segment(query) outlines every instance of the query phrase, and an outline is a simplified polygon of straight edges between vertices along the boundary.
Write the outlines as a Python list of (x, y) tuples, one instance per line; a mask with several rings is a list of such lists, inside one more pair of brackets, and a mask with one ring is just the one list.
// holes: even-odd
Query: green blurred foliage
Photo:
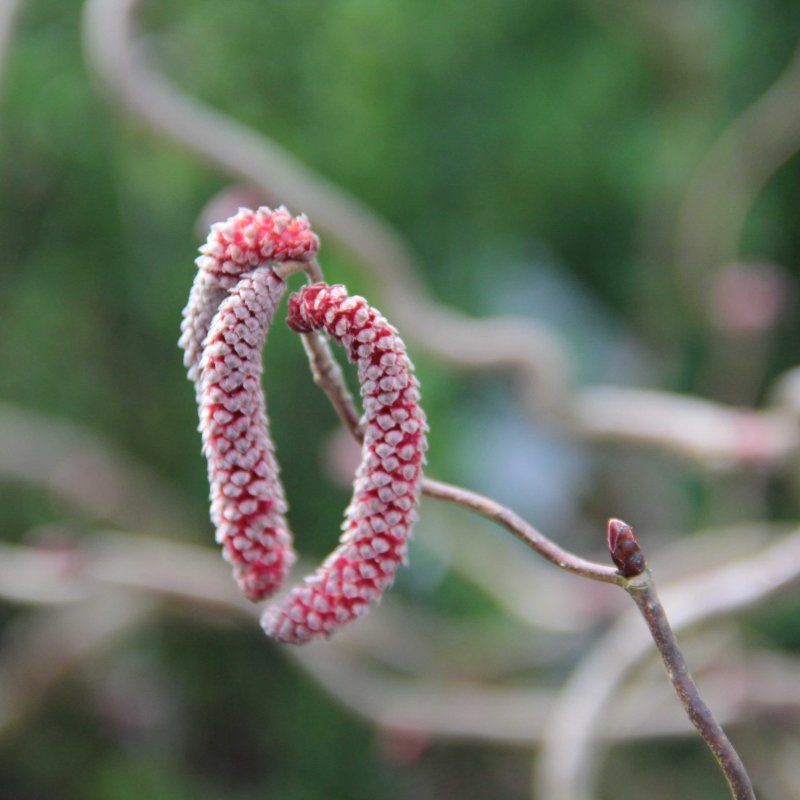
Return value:
[[(699, 392), (709, 352), (671, 278), (668, 250), (641, 249), (644, 211), (656, 215), (656, 234), (668, 241), (685, 184), (714, 138), (775, 80), (798, 42), (800, 5), (792, 0), (719, 0), (666, 4), (690, 24), (687, 49), (670, 59), (622, 1), (574, 0), (441, 2), (356, 0), (171, 0), (146, 5), (142, 21), (153, 60), (189, 94), (269, 135), (303, 161), (372, 206), (400, 229), (420, 252), (433, 293), (455, 306), (481, 315), (491, 307), (485, 275), (502, 272), (508, 241), (525, 254), (545, 250), (609, 315), (670, 364), (662, 385)], [(198, 212), (227, 180), (111, 109), (83, 64), (79, 0), (27, 0), (3, 74), (0, 134), (0, 399), (86, 425), (146, 464), (176, 489), (190, 509), (203, 509), (208, 490), (195, 427), (194, 401), (176, 344), (180, 314), (193, 276)], [(0, 748), (0, 796), (18, 800), (164, 798), (295, 798), (528, 797), (526, 761), (485, 750), (427, 751), (413, 764), (393, 763), (369, 728), (344, 713), (254, 631), (199, 628), (171, 619), (126, 645), (146, 658), (141, 680), (162, 684), (175, 707), (165, 729), (146, 733), (117, 730), (87, 684), (63, 687), (44, 711), (17, 727)], [(327, 551), (347, 492), (330, 484), (318, 459), (319, 443), (336, 427), (332, 412), (310, 383), (295, 336), (277, 328), (271, 335), (266, 385), (295, 528), (307, 553)], [(795, 156), (766, 188), (747, 224), (744, 253), (778, 262), (796, 280), (800, 261), (800, 164)], [(480, 392), (471, 380), (415, 354), (431, 424), (431, 472), (448, 478), (458, 467), (447, 443), (458, 439), (464, 416), (448, 413), (460, 399)], [(19, 539), (33, 526), (69, 519), (70, 511), (28, 489), (2, 491), (4, 538)], [(420, 604), (441, 614), (487, 614), (486, 600), (452, 575)], [(380, 299), (380, 288), (322, 243), (328, 278)], [(800, 331), (789, 327), (770, 355), (762, 385), (796, 361)], [(688, 763), (686, 785), (669, 796), (712, 799), (718, 783), (695, 783)], [(784, 615), (772, 628), (772, 641), (797, 647)], [(684, 494), (697, 514), (703, 483), (689, 473)], [(781, 497), (781, 514), (795, 515), (797, 502)], [(661, 768), (683, 749), (657, 756)], [(413, 583), (401, 579), (399, 589), (413, 595)], [(194, 540), (211, 541), (207, 524)]]

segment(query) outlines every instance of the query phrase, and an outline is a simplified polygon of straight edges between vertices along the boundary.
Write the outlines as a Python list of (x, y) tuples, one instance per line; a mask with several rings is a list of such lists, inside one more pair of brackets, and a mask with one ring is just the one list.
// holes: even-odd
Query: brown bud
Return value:
[(620, 520), (612, 518), (608, 521), (607, 536), (608, 546), (613, 561), (622, 575), (629, 578), (639, 575), (646, 569), (646, 563), (633, 530), (630, 526)]

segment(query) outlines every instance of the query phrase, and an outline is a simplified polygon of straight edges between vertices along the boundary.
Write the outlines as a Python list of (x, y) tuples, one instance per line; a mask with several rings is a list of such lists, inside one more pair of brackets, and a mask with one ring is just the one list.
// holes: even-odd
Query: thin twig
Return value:
[[(486, 536), (488, 520), (456, 510), (451, 504), (431, 504), (426, 506), (418, 531), (419, 543), (453, 574), (457, 574), (479, 589), (511, 618), (538, 632), (530, 645), (545, 658), (556, 655), (555, 643), (541, 647), (541, 637), (545, 632), (567, 638), (587, 633), (618, 613), (621, 600), (594, 583), (583, 582), (572, 584), (570, 592), (564, 592), (563, 575), (552, 569), (551, 564), (540, 559), (521, 558), (520, 544), (509, 536)], [(563, 646), (572, 648), (572, 644), (564, 641)]]
[(649, 570), (645, 570), (641, 575), (631, 581), (625, 588), (638, 607), (647, 624), (654, 642), (687, 715), (711, 749), (727, 780), (733, 797), (737, 800), (755, 800), (755, 794), (744, 764), (712, 712), (702, 698), (696, 685), (690, 674), (684, 657), (657, 593)]
[[(587, 657), (567, 684), (549, 724), (538, 777), (542, 797), (563, 800), (582, 800), (593, 797), (592, 782), (598, 755), (589, 747), (604, 711), (609, 705), (614, 689), (650, 648), (649, 641), (631, 629), (631, 619), (625, 614), (593, 654)], [(689, 716), (717, 758), (736, 799), (752, 800), (754, 796), (747, 774), (724, 733), (697, 692), (653, 586), (652, 578), (631, 528), (615, 519), (609, 522), (609, 550), (625, 581), (624, 585), (647, 621), (649, 630)], [(783, 580), (796, 579), (799, 570), (783, 570), (766, 584), (762, 572), (774, 564), (778, 551), (783, 555), (793, 552), (800, 544), (800, 536), (794, 536), (742, 564), (727, 565), (692, 582), (687, 590), (692, 596), (675, 597), (674, 609), (678, 627), (694, 623), (715, 612), (732, 610), (783, 585)], [(708, 602), (700, 604), (698, 596), (701, 585)]]
[(632, 528), (619, 520), (611, 519), (608, 526), (608, 542), (612, 558), (627, 581), (624, 586), (644, 618), (657, 649), (687, 715), (708, 745), (725, 775), (735, 800), (755, 800), (751, 781), (738, 754), (702, 697), (690, 674), (684, 657), (657, 593), (653, 579)]
[[(617, 692), (627, 677), (652, 651), (651, 638), (633, 625), (633, 614), (624, 614), (585, 657), (565, 684), (548, 723), (536, 773), (537, 796), (545, 800), (592, 800), (596, 795), (594, 787), (602, 754), (601, 742), (606, 720)], [(664, 603), (669, 608), (673, 631), (684, 631), (716, 617), (749, 607), (800, 579), (800, 531), (796, 531), (763, 550), (698, 574), (688, 575), (663, 591)]]
[(612, 519), (608, 525), (608, 540), (610, 553), (621, 574), (627, 579), (623, 586), (633, 600), (644, 618), (657, 649), (680, 700), (690, 720), (704, 739), (714, 755), (728, 782), (734, 800), (755, 800), (752, 784), (743, 763), (724, 731), (703, 699), (689, 671), (687, 663), (667, 618), (665, 610), (658, 596), (653, 578), (632, 528), (620, 520)]
[[(327, 338), (322, 332), (316, 331), (300, 335), (307, 355), (313, 380), (325, 393), (346, 428), (358, 442), (362, 442), (364, 433), (359, 414), (352, 396), (346, 384), (341, 367), (332, 354)], [(305, 271), (309, 283), (324, 282), (323, 270), (315, 259), (308, 262), (287, 262), (273, 266), (274, 271), (285, 280), (291, 275), (299, 271)]]
[(623, 586), (624, 581), (614, 568), (584, 559), (556, 544), (518, 515), (496, 501), (466, 489), (436, 480), (426, 478), (423, 484), (423, 494), (470, 509), (505, 528), (521, 541), (546, 559), (560, 568), (579, 576), (602, 582)]
[(331, 353), (327, 339), (320, 331), (300, 335), (308, 358), (314, 382), (325, 392), (346, 428), (357, 441), (362, 441), (364, 431), (352, 396), (346, 386), (341, 368)]

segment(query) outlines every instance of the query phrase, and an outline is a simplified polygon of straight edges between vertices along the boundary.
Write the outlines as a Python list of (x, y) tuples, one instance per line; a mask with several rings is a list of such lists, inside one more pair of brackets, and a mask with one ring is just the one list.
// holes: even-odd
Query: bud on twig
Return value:
[(607, 540), (611, 557), (621, 574), (627, 578), (635, 577), (646, 570), (646, 562), (635, 535), (633, 529), (623, 521), (613, 518), (608, 521)]
[[(689, 719), (700, 733), (717, 761), (727, 781), (734, 800), (755, 800), (752, 783), (738, 754), (701, 695), (692, 677), (651, 575), (647, 572), (646, 580), (640, 581), (629, 580), (624, 587), (633, 600), (642, 615), (680, 701)], [(622, 521), (611, 518), (608, 524), (608, 545), (613, 559), (621, 574), (630, 580), (648, 571), (647, 566), (632, 528)]]

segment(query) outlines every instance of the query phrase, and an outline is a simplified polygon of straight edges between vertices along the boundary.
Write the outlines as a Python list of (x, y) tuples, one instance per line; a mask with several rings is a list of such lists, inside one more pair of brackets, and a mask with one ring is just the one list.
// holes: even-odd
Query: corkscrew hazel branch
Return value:
[(781, 467), (800, 452), (799, 434), (768, 411), (750, 414), (746, 447), (742, 447), (739, 412), (710, 400), (688, 405), (684, 396), (622, 387), (589, 388), (571, 396), (564, 365), (571, 361), (560, 338), (553, 331), (528, 319), (471, 319), (430, 299), (420, 278), (416, 259), (398, 233), (355, 199), (308, 170), (270, 140), (184, 95), (146, 61), (137, 22), (142, 0), (86, 0), (84, 30), (87, 59), (117, 103), (162, 136), (177, 141), (222, 172), (259, 188), (266, 198), (279, 199), (309, 211), (317, 227), (369, 270), (382, 289), (391, 316), (415, 343), (439, 359), (468, 370), (508, 369), (518, 377), (522, 400), (528, 410), (549, 408), (549, 417), (588, 442), (613, 441), (637, 447), (654, 447), (689, 460), (705, 470), (752, 467), (752, 442), (758, 441), (758, 466)]
[(611, 557), (626, 580), (622, 585), (631, 597), (644, 618), (657, 649), (687, 715), (708, 745), (722, 770), (735, 800), (756, 800), (751, 782), (741, 759), (711, 711), (702, 698), (690, 674), (684, 657), (657, 593), (653, 579), (632, 527), (617, 519), (610, 519), (608, 525), (607, 539)]

